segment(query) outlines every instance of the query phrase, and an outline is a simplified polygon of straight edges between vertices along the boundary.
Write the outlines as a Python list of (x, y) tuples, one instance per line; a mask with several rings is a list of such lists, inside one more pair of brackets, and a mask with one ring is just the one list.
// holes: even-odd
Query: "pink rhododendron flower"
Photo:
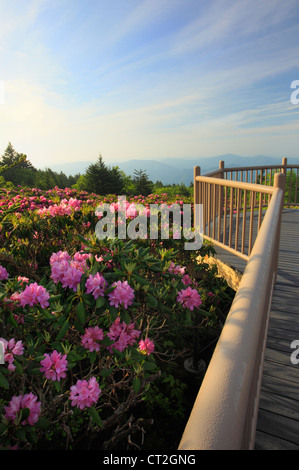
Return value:
[(86, 293), (92, 293), (94, 298), (95, 299), (96, 299), (100, 296), (104, 296), (104, 291), (107, 285), (108, 285), (106, 281), (103, 276), (99, 273), (95, 274), (97, 275), (89, 275), (85, 285), (87, 289)]
[(101, 329), (97, 326), (93, 327), (90, 327), (85, 329), (85, 333), (81, 338), (81, 344), (87, 349), (91, 352), (95, 350), (95, 351), (99, 351), (100, 347), (99, 343), (96, 341), (100, 341), (104, 339), (104, 334), (102, 329)]
[(78, 269), (75, 267), (69, 266), (65, 272), (64, 271), (63, 277), (61, 280), (62, 283), (62, 287), (66, 288), (67, 287), (76, 291), (78, 286), (80, 283), (82, 275), (82, 271)]
[(8, 341), (3, 338), (0, 338), (0, 340), (4, 346), (4, 358), (5, 362), (8, 362), (8, 370), (13, 371), (17, 368), (13, 365), (15, 355), (22, 355), (24, 351), (24, 348), (21, 340), (16, 342), (14, 338), (13, 338)]
[(182, 280), (183, 284), (187, 286), (192, 284), (193, 282), (191, 277), (187, 274), (184, 274)]
[(144, 339), (146, 340), (141, 340), (139, 343), (139, 350), (147, 354), (148, 355), (154, 351), (154, 345), (153, 341), (148, 338)]
[(88, 269), (87, 260), (93, 255), (86, 253), (76, 252), (73, 257), (73, 260), (69, 262), (72, 267), (76, 267), (76, 269), (80, 270), (83, 272), (84, 272)]
[(48, 300), (50, 296), (46, 289), (42, 286), (38, 285), (36, 282), (29, 285), (27, 285), (24, 291), (20, 293), (19, 300), (22, 306), (28, 305), (31, 306), (35, 305), (39, 303), (42, 308), (45, 308), (49, 306)]
[(134, 329), (134, 323), (130, 323), (128, 326), (125, 322), (120, 322), (119, 316), (111, 326), (107, 335), (114, 343), (107, 348), (112, 352), (112, 347), (122, 352), (126, 347), (135, 343), (141, 332), (138, 330)]
[(170, 273), (184, 275), (185, 273), (185, 267), (182, 267), (178, 265), (176, 265), (172, 262), (171, 261), (170, 268), (169, 266), (168, 270)]
[(183, 307), (184, 307), (192, 311), (193, 310), (201, 305), (202, 301), (201, 302), (201, 297), (197, 291), (196, 289), (192, 289), (191, 287), (187, 287), (187, 288), (182, 290), (178, 292), (177, 301), (181, 303)]
[(0, 281), (3, 280), (7, 280), (8, 278), (8, 273), (7, 271), (4, 267), (0, 265)]
[(41, 402), (37, 402), (37, 397), (31, 392), (28, 394), (16, 396), (13, 396), (8, 406), (3, 408), (5, 411), (4, 418), (10, 421), (15, 421), (15, 420), (23, 408), (28, 408), (30, 411), (28, 418), (22, 421), (21, 423), (23, 426), (28, 424), (33, 426), (38, 420), (41, 408)]
[(21, 285), (25, 284), (23, 283), (27, 283), (29, 282), (29, 278), (20, 276), (18, 276), (18, 281), (21, 282)]
[(90, 377), (89, 381), (83, 380), (78, 380), (77, 383), (70, 388), (71, 392), (70, 395), (71, 405), (76, 407), (82, 409), (86, 407), (90, 407), (97, 402), (100, 394), (101, 390), (97, 381), (95, 377)]
[(71, 259), (70, 255), (65, 251), (60, 251), (56, 253), (53, 253), (50, 258), (50, 265), (52, 265), (57, 262), (66, 261), (70, 261)]
[(88, 259), (89, 255), (82, 254), (78, 252), (74, 255), (74, 259), (72, 260), (69, 254), (65, 251), (60, 251), (57, 253), (53, 253), (50, 258), (51, 272), (51, 276), (50, 276), (54, 283), (61, 282), (63, 288), (70, 288), (76, 291), (79, 284), (81, 280), (82, 274), (87, 268), (86, 260)]
[(134, 296), (134, 289), (131, 288), (127, 281), (117, 281), (112, 284), (112, 286), (116, 286), (114, 290), (108, 294), (111, 306), (115, 306), (117, 309), (122, 303), (126, 309), (130, 304), (131, 306)]
[(45, 377), (50, 380), (55, 381), (60, 381), (60, 379), (66, 377), (67, 366), (68, 362), (66, 358), (68, 355), (61, 356), (63, 355), (55, 350), (50, 354), (44, 354), (45, 358), (39, 362), (42, 366), (40, 369), (41, 372), (43, 372)]

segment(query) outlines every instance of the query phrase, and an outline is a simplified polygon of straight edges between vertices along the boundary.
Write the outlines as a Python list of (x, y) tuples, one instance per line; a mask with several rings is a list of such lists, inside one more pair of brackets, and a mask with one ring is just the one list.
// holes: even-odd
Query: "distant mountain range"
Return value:
[[(193, 168), (198, 164), (201, 168), (201, 174), (217, 169), (219, 165), (219, 161), (223, 160), (226, 167), (233, 167), (263, 165), (281, 164), (282, 158), (271, 157), (262, 155), (247, 157), (230, 154), (226, 154), (212, 157), (184, 158), (169, 158), (145, 160), (139, 159), (133, 159), (125, 161), (105, 162), (108, 166), (118, 166), (127, 175), (133, 175), (134, 170), (143, 170), (153, 182), (160, 181), (165, 185), (174, 183), (177, 184), (182, 183), (188, 186), (193, 179)], [(85, 161), (76, 161), (78, 162), (55, 164), (51, 165), (52, 170), (59, 173), (61, 171), (67, 175), (84, 174), (89, 165), (95, 162)], [(288, 163), (293, 164), (298, 164), (299, 158), (298, 159), (288, 158)]]

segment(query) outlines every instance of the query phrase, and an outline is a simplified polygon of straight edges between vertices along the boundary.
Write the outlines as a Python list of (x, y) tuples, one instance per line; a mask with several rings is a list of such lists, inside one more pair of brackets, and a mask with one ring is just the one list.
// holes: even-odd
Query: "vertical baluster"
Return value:
[(213, 239), (215, 239), (215, 234), (216, 226), (215, 228), (216, 220), (216, 184), (214, 184), (213, 187)]
[(289, 187), (289, 191), (288, 202), (290, 203), (292, 202), (291, 199), (292, 183), (293, 170), (292, 167), (289, 173), (290, 177)]
[(203, 206), (203, 232), (205, 236), (208, 233), (206, 232), (207, 226), (207, 203), (206, 190), (206, 186), (207, 186), (205, 182), (203, 182), (202, 185)]
[(244, 190), (244, 196), (243, 213), (243, 217), (242, 236), (242, 247), (241, 249), (243, 255), (245, 252), (245, 245), (246, 229), (246, 225), (247, 207), (247, 190)]
[[(265, 184), (267, 187), (268, 183), (268, 169), (266, 169), (265, 172)], [(263, 196), (263, 204), (265, 207), (267, 199), (267, 195), (266, 192)]]
[(249, 240), (248, 255), (250, 255), (252, 249), (253, 239), (253, 226), (254, 208), (254, 191), (251, 191), (250, 198), (251, 202), (250, 203), (250, 212), (251, 210), (250, 217), (250, 221), (249, 236)]
[(239, 231), (239, 224), (240, 214), (241, 196), (241, 189), (238, 189), (237, 194), (237, 199), (236, 204), (237, 204), (236, 223), (236, 227), (235, 244), (235, 250), (238, 250)]
[(260, 193), (259, 202), (259, 208), (258, 225), (258, 232), (259, 230), (261, 225), (262, 219), (262, 209), (263, 205), (262, 201), (263, 203), (262, 193)]
[(298, 179), (299, 173), (298, 175), (299, 168), (297, 168), (296, 173), (296, 179), (295, 194), (295, 198), (294, 202), (297, 203), (298, 186)]
[(224, 191), (224, 212), (223, 229), (223, 242), (224, 246), (226, 243), (226, 239), (227, 221), (227, 211), (228, 199), (227, 194), (228, 190), (227, 186), (225, 186)]
[(209, 182), (207, 185), (207, 189), (208, 207), (208, 235), (210, 238), (210, 230), (211, 212), (211, 185)]
[(234, 188), (230, 188), (230, 219), (229, 236), (229, 247), (233, 246), (232, 245), (232, 234), (233, 220), (233, 216), (234, 192)]
[(196, 180), (197, 176), (200, 176), (200, 168), (199, 166), (195, 166), (194, 169), (194, 201), (193, 199), (194, 205), (194, 210), (193, 208), (194, 218), (193, 222), (194, 224), (194, 228), (198, 225), (199, 221), (197, 220), (197, 216), (196, 205), (201, 203), (200, 200), (200, 187), (201, 183), (200, 182)]
[(218, 229), (218, 240), (220, 243), (221, 231), (221, 225), (223, 209), (223, 200), (222, 196), (223, 192), (223, 186), (219, 185), (218, 190)]

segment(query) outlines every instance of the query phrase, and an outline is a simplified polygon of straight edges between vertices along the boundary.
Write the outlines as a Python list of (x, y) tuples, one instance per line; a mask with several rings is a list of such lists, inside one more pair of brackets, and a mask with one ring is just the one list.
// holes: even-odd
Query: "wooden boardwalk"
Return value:
[[(283, 209), (278, 272), (277, 280), (274, 290), (271, 308), (263, 373), (262, 385), (256, 434), (255, 450), (299, 450), (299, 365), (291, 363), (291, 354), (297, 350), (291, 348), (291, 343), (295, 340), (299, 340), (299, 210), (291, 209)], [(222, 261), (243, 272), (246, 262), (216, 247), (217, 255)], [(299, 347), (296, 357), (299, 359)]]

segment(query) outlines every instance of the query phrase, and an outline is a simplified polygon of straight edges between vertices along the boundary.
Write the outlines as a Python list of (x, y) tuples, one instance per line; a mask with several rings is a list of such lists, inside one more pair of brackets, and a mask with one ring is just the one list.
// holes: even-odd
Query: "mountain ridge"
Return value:
[[(212, 157), (195, 157), (151, 159), (142, 159), (134, 158), (123, 161), (104, 162), (109, 166), (118, 166), (127, 176), (132, 176), (135, 170), (144, 170), (152, 182), (161, 181), (164, 185), (171, 184), (181, 184), (189, 185), (193, 178), (193, 166), (200, 165), (202, 174), (219, 168), (219, 161), (223, 160), (226, 167), (232, 167), (266, 165), (278, 165), (282, 163), (282, 158), (263, 155), (258, 155), (249, 157), (232, 154), (225, 154)], [(68, 176), (78, 174), (84, 174), (88, 166), (95, 163), (91, 161), (76, 161), (78, 162), (54, 164), (49, 167), (58, 173), (61, 171)], [(298, 163), (299, 158), (288, 158), (288, 163), (293, 164)]]

